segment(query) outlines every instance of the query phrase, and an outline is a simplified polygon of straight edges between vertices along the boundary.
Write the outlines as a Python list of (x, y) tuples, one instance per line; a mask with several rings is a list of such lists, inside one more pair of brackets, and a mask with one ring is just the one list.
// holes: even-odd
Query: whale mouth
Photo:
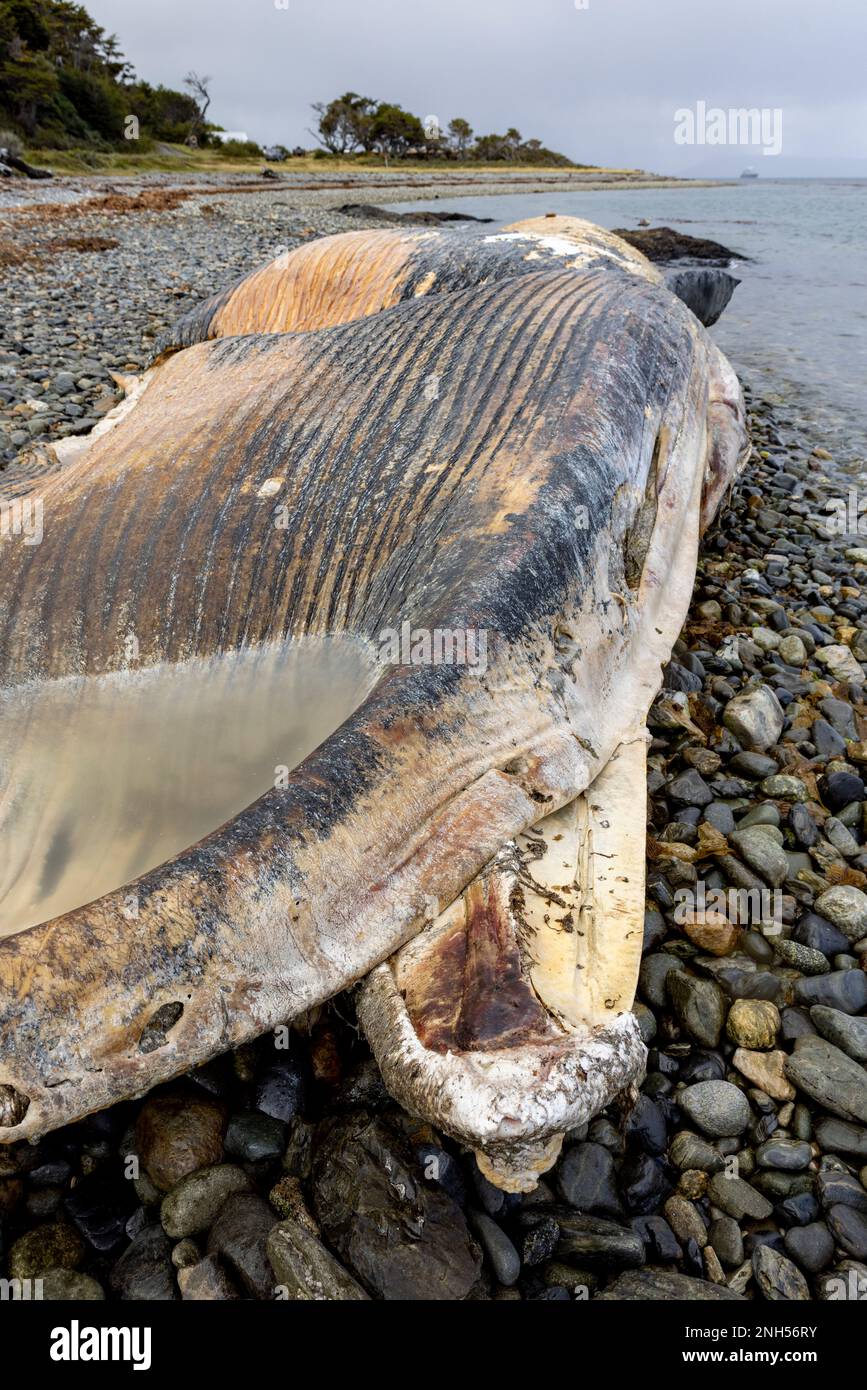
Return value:
[(374, 686), (380, 670), (374, 646), (357, 637), (334, 635), (249, 647), (208, 657), (136, 668), (134, 664), (106, 674), (33, 682), (0, 691), (0, 938), (40, 924), (129, 884), (128, 914), (136, 916), (134, 880), (202, 840), (275, 786), (359, 707)]

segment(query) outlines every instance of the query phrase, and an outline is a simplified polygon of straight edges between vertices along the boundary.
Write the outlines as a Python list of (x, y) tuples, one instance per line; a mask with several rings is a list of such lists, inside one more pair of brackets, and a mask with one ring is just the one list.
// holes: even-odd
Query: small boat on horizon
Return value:
[(756, 170), (751, 167), (747, 167), (740, 175), (740, 179), (757, 179), (759, 176)]

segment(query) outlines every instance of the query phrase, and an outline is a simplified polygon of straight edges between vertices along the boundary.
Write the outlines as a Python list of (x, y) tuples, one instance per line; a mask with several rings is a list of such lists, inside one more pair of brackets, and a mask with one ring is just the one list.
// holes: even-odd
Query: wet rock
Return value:
[(688, 769), (671, 780), (665, 787), (666, 794), (670, 801), (677, 805), (702, 807), (708, 805), (714, 798), (707, 784), (699, 773), (694, 769)]
[(760, 785), (764, 795), (772, 799), (793, 803), (809, 801), (809, 796), (806, 786), (800, 778), (786, 774), (779, 774), (764, 779)]
[(57, 1268), (46, 1270), (42, 1277), (42, 1300), (47, 1301), (80, 1302), (85, 1301), (104, 1301), (106, 1296), (102, 1285), (92, 1276), (79, 1271)]
[(761, 1167), (782, 1169), (789, 1171), (799, 1171), (807, 1168), (812, 1158), (812, 1150), (809, 1143), (783, 1138), (772, 1138), (759, 1145), (755, 1152), (757, 1162)]
[(73, 1227), (65, 1222), (59, 1221), (38, 1226), (22, 1235), (11, 1245), (8, 1255), (8, 1272), (11, 1279), (31, 1279), (42, 1276), (47, 1270), (57, 1268), (74, 1271), (84, 1260), (86, 1247)]
[[(819, 830), (807, 807), (800, 803), (795, 803), (790, 808), (788, 817), (791, 828), (799, 844), (807, 849), (816, 844), (819, 838)], [(814, 944), (808, 942), (804, 944)]]
[(560, 1163), (557, 1175), (557, 1182), (562, 1198), (576, 1209), (615, 1217), (623, 1215), (622, 1206), (616, 1189), (614, 1160), (609, 1150), (596, 1143), (581, 1143), (570, 1148)]
[(842, 1154), (848, 1157), (860, 1160), (867, 1160), (867, 1129), (840, 1119), (830, 1118), (821, 1118), (816, 1127), (816, 1139), (823, 1151)]
[(117, 1171), (107, 1172), (101, 1167), (78, 1182), (64, 1203), (67, 1216), (83, 1238), (95, 1251), (104, 1254), (118, 1250), (125, 1241), (126, 1225), (136, 1203), (136, 1195), (132, 1184), (121, 1177)]
[(820, 779), (819, 790), (824, 804), (834, 813), (840, 812), (851, 803), (864, 801), (865, 789), (863, 780), (853, 773), (838, 771), (828, 773)]
[(629, 1144), (638, 1146), (645, 1152), (655, 1156), (661, 1156), (665, 1151), (668, 1145), (666, 1118), (662, 1107), (647, 1095), (641, 1093), (630, 1113), (626, 1125), (626, 1137)]
[(830, 1042), (858, 1062), (867, 1062), (867, 1018), (856, 1018), (849, 1014), (833, 1008), (818, 1005), (811, 1008), (810, 1016), (819, 1033)]
[(752, 1256), (753, 1271), (758, 1288), (764, 1298), (773, 1301), (801, 1301), (810, 1299), (809, 1288), (805, 1279), (792, 1261), (767, 1244), (761, 1244), (755, 1249)]
[(663, 1217), (655, 1215), (633, 1217), (632, 1227), (642, 1238), (647, 1248), (647, 1253), (654, 1262), (668, 1263), (680, 1260), (682, 1256), (682, 1249), (670, 1225)]
[(257, 1082), (254, 1093), (255, 1109), (275, 1120), (287, 1123), (295, 1118), (303, 1107), (305, 1090), (303, 1073), (296, 1059), (287, 1056), (285, 1061), (270, 1066)]
[(252, 1111), (234, 1115), (229, 1122), (225, 1137), (225, 1151), (230, 1156), (249, 1163), (274, 1161), (282, 1157), (286, 1144), (286, 1125), (272, 1116)]
[(223, 1133), (225, 1126), (225, 1109), (218, 1101), (193, 1092), (178, 1092), (153, 1095), (146, 1101), (139, 1114), (135, 1132), (137, 1151), (147, 1173), (160, 1191), (169, 1191), (186, 1175), (200, 1168), (219, 1163), (223, 1155)]
[(621, 1166), (619, 1180), (624, 1202), (629, 1212), (641, 1215), (647, 1214), (656, 1209), (672, 1187), (662, 1163), (651, 1155), (638, 1152), (632, 1152), (627, 1154)]
[(492, 1218), (481, 1212), (475, 1212), (470, 1215), (471, 1226), (487, 1257), (494, 1275), (500, 1285), (510, 1287), (517, 1282), (521, 1268), (521, 1261), (517, 1250), (511, 1240)]
[(734, 1085), (725, 1081), (705, 1081), (689, 1087), (678, 1094), (678, 1104), (688, 1119), (706, 1134), (716, 1137), (731, 1136), (741, 1133), (747, 1126), (750, 1120), (750, 1108), (746, 1096)]
[(818, 1037), (805, 1037), (797, 1041), (794, 1053), (785, 1062), (785, 1074), (797, 1087), (830, 1112), (842, 1119), (867, 1124), (867, 1074), (861, 1066), (825, 1039)]
[(743, 1301), (741, 1295), (728, 1288), (703, 1279), (678, 1273), (662, 1268), (649, 1268), (642, 1270), (632, 1270), (618, 1276), (596, 1299), (604, 1301), (732, 1301)]
[(793, 1227), (785, 1233), (784, 1243), (787, 1254), (804, 1270), (809, 1274), (818, 1273), (829, 1265), (834, 1256), (834, 1241), (826, 1225), (817, 1221), (806, 1225)]
[(237, 1192), (250, 1190), (250, 1180), (241, 1168), (230, 1165), (218, 1165), (187, 1175), (163, 1200), (160, 1212), (161, 1222), (167, 1233), (175, 1239), (185, 1238), (210, 1228), (227, 1198)]
[(828, 973), (830, 969), (828, 961), (824, 954), (794, 941), (785, 938), (781, 938), (774, 943), (774, 949), (778, 956), (784, 963), (808, 976), (814, 976)]
[(816, 912), (829, 921), (851, 942), (857, 941), (867, 933), (867, 894), (852, 885), (840, 884), (829, 888), (816, 899)]
[(218, 1260), (212, 1256), (207, 1257), (180, 1269), (177, 1276), (178, 1285), (183, 1301), (235, 1301), (241, 1296)]
[(720, 1170), (724, 1165), (724, 1158), (712, 1144), (687, 1131), (681, 1131), (674, 1138), (670, 1147), (669, 1156), (672, 1163), (683, 1171), (697, 1170), (712, 1172)]
[(267, 1238), (266, 1249), (280, 1298), (295, 1301), (366, 1301), (369, 1295), (305, 1225), (296, 1220), (288, 1219), (273, 1227)]
[(759, 1000), (736, 1000), (731, 1006), (726, 1022), (726, 1031), (730, 1039), (738, 1046), (753, 1050), (769, 1049), (773, 1047), (780, 1025), (780, 1013), (776, 1006), (769, 1001)]
[(671, 972), (666, 979), (666, 989), (678, 1020), (691, 1037), (705, 1046), (714, 1047), (718, 1042), (725, 1020), (728, 1005), (724, 993), (714, 981), (700, 979), (682, 972)]
[(771, 1202), (741, 1177), (730, 1176), (726, 1173), (718, 1173), (711, 1178), (709, 1186), (709, 1196), (712, 1203), (728, 1215), (739, 1221), (747, 1218), (751, 1220), (763, 1220), (770, 1216), (773, 1210)]
[(645, 1257), (643, 1240), (634, 1230), (603, 1218), (573, 1212), (567, 1208), (556, 1207), (552, 1214), (560, 1226), (560, 1237), (557, 1248), (557, 1258), (594, 1270), (612, 1270), (643, 1264)]
[(667, 1001), (666, 980), (671, 971), (683, 971), (683, 963), (670, 953), (657, 953), (646, 956), (642, 962), (639, 974), (639, 990), (649, 1005), (657, 1009), (663, 1008)]
[(685, 1244), (693, 1240), (701, 1249), (707, 1243), (708, 1235), (704, 1220), (694, 1203), (682, 1196), (675, 1194), (666, 1201), (664, 1207), (665, 1217), (678, 1239)]
[(766, 830), (759, 827), (749, 827), (735, 832), (730, 838), (731, 842), (748, 865), (758, 873), (770, 885), (777, 887), (783, 883), (788, 874), (788, 863), (785, 853)]
[(111, 1287), (116, 1297), (125, 1301), (176, 1301), (179, 1297), (172, 1258), (171, 1241), (159, 1224), (153, 1224), (143, 1228), (114, 1265), (110, 1277)]
[(407, 1145), (384, 1121), (363, 1112), (328, 1119), (319, 1127), (313, 1167), (313, 1201), (324, 1237), (337, 1255), (371, 1293), (386, 1299), (464, 1299), (477, 1280), (480, 1268), (479, 1252), (470, 1237), (462, 1211), (442, 1190), (428, 1183), (419, 1175)]
[(848, 1014), (855, 1014), (867, 1007), (867, 975), (856, 968), (831, 972), (820, 976), (796, 980), (794, 988), (794, 997), (797, 1003), (809, 1005), (819, 1005)]
[(837, 1205), (830, 1208), (827, 1214), (827, 1224), (836, 1243), (850, 1256), (858, 1260), (867, 1260), (867, 1214), (849, 1206)]
[(225, 1201), (210, 1232), (207, 1244), (207, 1254), (217, 1257), (250, 1298), (262, 1300), (272, 1299), (274, 1293), (274, 1277), (267, 1254), (267, 1238), (278, 1220), (267, 1202), (253, 1192), (236, 1192)]
[(737, 695), (728, 703), (723, 716), (723, 723), (735, 736), (744, 749), (762, 752), (778, 742), (784, 723), (783, 711), (773, 691), (768, 686), (762, 685)]
[(559, 1238), (560, 1228), (554, 1217), (542, 1216), (523, 1232), (520, 1251), (522, 1264), (532, 1267), (542, 1264), (551, 1259), (556, 1249)]
[(724, 1215), (715, 1219), (710, 1226), (709, 1241), (722, 1264), (731, 1269), (737, 1268), (743, 1262), (744, 1256), (743, 1240), (739, 1226), (731, 1216)]

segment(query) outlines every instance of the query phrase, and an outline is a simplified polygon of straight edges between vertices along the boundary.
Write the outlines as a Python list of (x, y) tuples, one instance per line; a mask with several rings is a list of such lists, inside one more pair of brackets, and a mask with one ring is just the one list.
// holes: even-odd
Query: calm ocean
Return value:
[(636, 228), (639, 218), (720, 241), (736, 253), (732, 272), (742, 280), (725, 314), (711, 331), (742, 376), (757, 392), (784, 408), (784, 414), (816, 444), (824, 444), (842, 464), (863, 463), (867, 452), (867, 180), (758, 180), (728, 186), (575, 192), (452, 199), (394, 205), (399, 210), (432, 207), (494, 218), (495, 226), (550, 211), (580, 216), (608, 228)]

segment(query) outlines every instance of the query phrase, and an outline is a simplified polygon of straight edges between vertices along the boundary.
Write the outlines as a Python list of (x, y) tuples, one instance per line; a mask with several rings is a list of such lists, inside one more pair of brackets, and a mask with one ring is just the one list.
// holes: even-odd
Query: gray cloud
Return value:
[[(730, 0), (725, 6), (696, 0), (590, 0), (585, 10), (570, 0), (287, 0), (194, 0), (88, 0), (87, 7), (101, 25), (114, 32), (142, 78), (178, 87), (189, 67), (212, 74), (213, 118), (258, 140), (310, 145), (311, 103), (351, 89), (402, 104), (420, 115), (465, 116), (481, 134), (512, 125), (581, 161), (681, 173), (736, 173), (749, 162), (763, 174), (867, 172), (867, 110), (862, 63), (867, 48), (867, 9), (862, 0)], [(674, 112), (702, 100), (710, 107), (779, 107), (783, 113), (783, 156), (763, 159), (759, 150), (674, 144)]]

